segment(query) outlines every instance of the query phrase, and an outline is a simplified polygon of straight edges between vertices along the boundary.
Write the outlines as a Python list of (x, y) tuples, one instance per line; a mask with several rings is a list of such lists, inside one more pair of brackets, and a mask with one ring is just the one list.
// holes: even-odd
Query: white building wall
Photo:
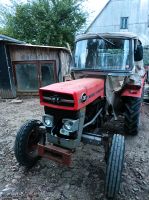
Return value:
[[(149, 0), (111, 0), (103, 10), (97, 17), (87, 30), (86, 32), (92, 32), (96, 33), (105, 32), (116, 32), (123, 31), (137, 33), (135, 34), (139, 35), (144, 45), (149, 45), (149, 29), (148, 25), (149, 21)], [(120, 25), (121, 17), (128, 17), (128, 29), (120, 29)]]

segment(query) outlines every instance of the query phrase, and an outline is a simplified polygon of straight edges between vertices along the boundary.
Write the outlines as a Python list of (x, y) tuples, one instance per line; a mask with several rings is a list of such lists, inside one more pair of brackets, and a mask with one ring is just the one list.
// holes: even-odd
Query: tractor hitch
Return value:
[(64, 165), (69, 166), (71, 165), (71, 161), (72, 151), (53, 145), (44, 145), (38, 144), (38, 155), (45, 158), (49, 159)]

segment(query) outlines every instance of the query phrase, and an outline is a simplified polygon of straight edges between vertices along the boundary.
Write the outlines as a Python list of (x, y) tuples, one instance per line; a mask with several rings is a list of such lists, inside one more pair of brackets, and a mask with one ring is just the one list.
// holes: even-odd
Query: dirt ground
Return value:
[[(38, 162), (36, 166), (29, 170), (27, 170), (23, 167), (19, 166), (14, 156), (13, 148), (15, 139), (16, 133), (21, 124), (28, 119), (41, 119), (43, 108), (39, 106), (39, 100), (36, 98), (32, 98), (28, 99), (23, 99), (23, 102), (19, 104), (12, 103), (10, 99), (5, 101), (0, 100), (0, 199), (5, 200), (13, 199), (14, 200), (56, 200), (104, 200), (104, 192), (105, 166), (103, 159), (103, 149), (101, 146), (83, 145), (81, 144), (73, 156), (73, 162), (70, 168), (55, 164), (54, 162), (43, 159)], [(124, 168), (120, 192), (117, 199), (122, 200), (149, 200), (149, 105), (143, 105), (141, 113), (141, 122), (139, 135), (135, 137), (126, 137), (126, 147)], [(121, 123), (116, 122), (116, 128), (112, 131), (119, 132), (122, 126)]]

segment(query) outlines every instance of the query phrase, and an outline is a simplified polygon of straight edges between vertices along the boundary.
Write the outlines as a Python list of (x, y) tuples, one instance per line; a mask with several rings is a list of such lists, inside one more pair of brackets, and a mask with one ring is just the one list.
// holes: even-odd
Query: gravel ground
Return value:
[[(14, 156), (13, 148), (15, 139), (16, 133), (21, 124), (23, 124), (26, 119), (40, 119), (44, 110), (39, 105), (39, 100), (35, 98), (31, 98), (29, 99), (23, 99), (23, 102), (19, 104), (12, 103), (11, 100), (4, 101), (0, 99), (0, 109), (1, 113), (0, 118), (0, 199), (5, 200), (27, 200), (100, 200), (104, 200), (104, 194), (105, 164), (103, 160), (103, 148), (91, 145), (80, 145), (73, 157), (73, 162), (71, 167), (69, 168), (44, 159), (40, 160), (32, 169), (27, 170), (23, 167), (19, 166)], [(120, 200), (149, 200), (149, 105), (143, 105), (141, 113), (141, 119), (140, 132), (137, 137), (126, 137), (126, 147), (124, 168), (120, 193), (117, 198)], [(113, 131), (118, 132), (121, 127), (121, 123), (117, 122)]]

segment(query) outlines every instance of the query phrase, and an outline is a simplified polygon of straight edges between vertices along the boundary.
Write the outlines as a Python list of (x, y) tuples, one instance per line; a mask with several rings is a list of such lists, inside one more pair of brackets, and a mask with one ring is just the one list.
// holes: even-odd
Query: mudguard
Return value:
[(140, 98), (142, 97), (143, 88), (145, 84), (145, 81), (146, 77), (145, 75), (142, 79), (141, 77), (141, 87), (139, 88), (134, 85), (126, 85), (122, 91), (121, 96), (137, 97)]

